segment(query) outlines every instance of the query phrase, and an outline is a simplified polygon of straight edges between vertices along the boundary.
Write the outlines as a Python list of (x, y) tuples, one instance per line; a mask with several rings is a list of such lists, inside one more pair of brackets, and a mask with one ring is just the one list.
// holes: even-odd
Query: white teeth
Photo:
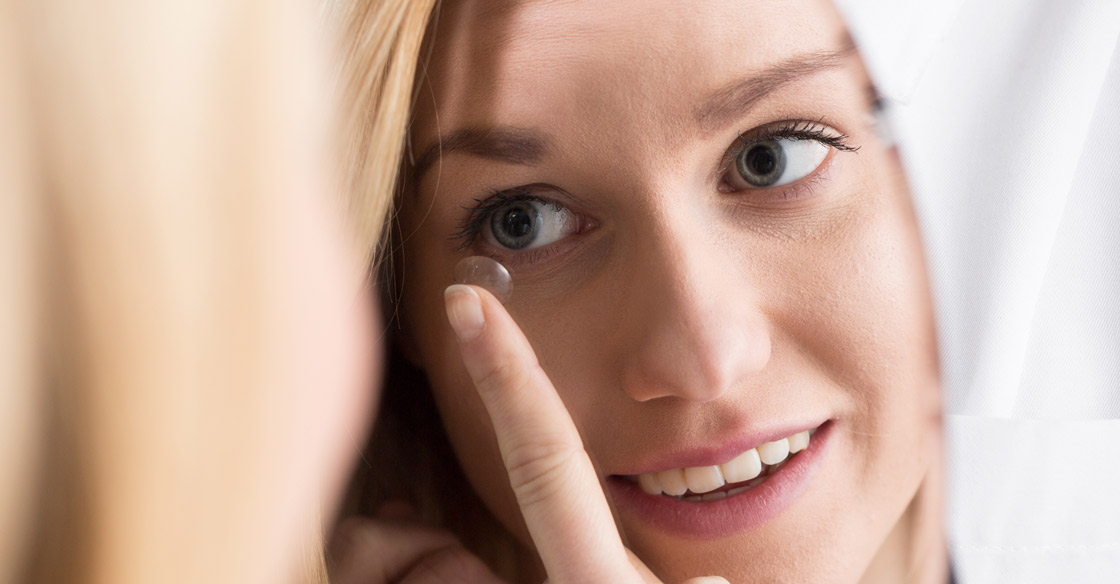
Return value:
[(724, 478), (719, 466), (705, 466), (703, 467), (692, 467), (684, 470), (685, 481), (689, 490), (696, 494), (701, 494), (716, 490), (725, 484)]
[(638, 475), (638, 482), (640, 487), (645, 493), (653, 495), (660, 495), (662, 492), (660, 484), (655, 473), (647, 473)]
[(682, 469), (673, 469), (657, 473), (657, 480), (663, 492), (671, 496), (680, 496), (687, 492), (688, 488), (684, 477), (684, 473)]
[(726, 481), (734, 483), (750, 480), (758, 476), (762, 470), (762, 463), (758, 453), (755, 449), (751, 449), (722, 466), (723, 473)]
[(790, 442), (786, 439), (782, 439), (763, 444), (757, 448), (761, 460), (764, 464), (771, 465), (777, 464), (786, 459), (790, 452)]
[[(658, 472), (636, 475), (637, 482), (642, 491), (651, 495), (666, 495), (680, 498), (686, 493), (690, 494), (682, 500), (697, 502), (716, 500), (740, 493), (762, 482), (771, 474), (781, 468), (781, 464), (792, 455), (808, 448), (814, 428), (750, 449), (728, 462), (721, 465), (672, 469)], [(741, 483), (748, 480), (748, 484), (723, 492), (716, 493), (712, 492), (730, 483)]]
[(801, 451), (808, 447), (810, 440), (810, 436), (808, 431), (803, 431), (788, 438), (790, 455)]

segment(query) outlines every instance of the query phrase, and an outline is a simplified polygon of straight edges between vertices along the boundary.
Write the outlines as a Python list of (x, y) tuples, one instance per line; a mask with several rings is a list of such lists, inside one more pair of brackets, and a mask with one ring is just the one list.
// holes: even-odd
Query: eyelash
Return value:
[[(815, 121), (786, 121), (739, 133), (735, 145), (726, 154), (720, 168), (718, 176), (722, 178), (745, 148), (756, 141), (784, 139), (815, 140), (843, 152), (858, 152), (860, 147), (849, 144), (847, 134), (830, 135), (825, 129), (829, 127), (820, 119)], [(463, 207), (467, 215), (449, 239), (460, 242), (456, 249), (463, 252), (474, 243), (492, 213), (508, 203), (520, 201), (531, 201), (549, 205), (558, 211), (564, 209), (563, 205), (536, 195), (532, 187), (523, 186), (502, 190), (493, 190), (486, 197), (474, 198), (475, 205)]]
[(730, 167), (730, 163), (749, 145), (754, 142), (769, 140), (788, 139), (817, 141), (841, 151), (850, 152), (858, 152), (860, 147), (849, 144), (849, 136), (845, 134), (831, 135), (825, 130), (829, 127), (823, 122), (823, 118), (815, 121), (787, 121), (762, 127), (751, 131), (740, 133), (736, 141), (738, 145), (730, 150), (720, 175)]

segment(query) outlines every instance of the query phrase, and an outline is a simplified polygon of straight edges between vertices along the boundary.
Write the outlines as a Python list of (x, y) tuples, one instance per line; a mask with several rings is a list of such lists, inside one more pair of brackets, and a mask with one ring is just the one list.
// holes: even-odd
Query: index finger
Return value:
[(499, 302), (487, 291), (476, 286), (452, 285), (444, 292), (449, 320), (458, 337), (464, 364), (473, 380), (492, 421), (509, 478), (529, 530), (549, 576), (553, 583), (640, 581), (636, 571), (631, 567), (594, 469), (568, 412), (543, 370), (525, 336)]

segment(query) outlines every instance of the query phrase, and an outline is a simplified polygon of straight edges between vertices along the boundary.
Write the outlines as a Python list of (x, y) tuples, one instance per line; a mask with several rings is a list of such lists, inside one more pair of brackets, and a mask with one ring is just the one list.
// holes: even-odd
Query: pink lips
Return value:
[[(721, 499), (707, 502), (689, 502), (662, 495), (650, 495), (622, 476), (615, 475), (607, 478), (608, 491), (620, 513), (633, 523), (643, 523), (678, 536), (697, 539), (711, 539), (753, 529), (771, 520), (778, 515), (806, 490), (820, 468), (828, 445), (833, 423), (825, 422), (813, 435), (808, 448), (796, 454), (762, 483), (744, 492)], [(714, 453), (692, 454), (665, 460), (658, 468), (640, 472), (711, 464), (715, 460), (723, 460), (762, 442), (781, 438), (784, 434), (776, 434), (768, 440), (720, 448)], [(788, 434), (795, 434), (800, 429), (794, 428)]]

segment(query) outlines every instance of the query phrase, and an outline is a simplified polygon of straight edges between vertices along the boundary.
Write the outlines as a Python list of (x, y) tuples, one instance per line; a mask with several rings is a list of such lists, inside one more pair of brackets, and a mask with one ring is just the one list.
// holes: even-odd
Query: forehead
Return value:
[(432, 53), (416, 106), (415, 140), (435, 137), (437, 124), (444, 133), (456, 127), (504, 124), (530, 128), (569, 116), (592, 117), (596, 114), (634, 113), (675, 110), (712, 92), (733, 79), (807, 52), (835, 50), (846, 35), (838, 15), (827, 0), (707, 0), (703, 2), (681, 2), (674, 0), (543, 0), (515, 2), (491, 0), (455, 0), (444, 3), (433, 33)]
[[(409, 134), (412, 164), (406, 181), (418, 185), (437, 161), (442, 174), (449, 154), (462, 151), (532, 166), (547, 160), (553, 170), (587, 178), (606, 170), (601, 163), (611, 160), (610, 177), (625, 168), (641, 174), (643, 167), (696, 172), (688, 157), (711, 140), (727, 142), (732, 123), (741, 124), (740, 130), (782, 117), (821, 119), (820, 105), (834, 103), (833, 113), (860, 106), (844, 96), (858, 84), (866, 94), (866, 82), (847, 33), (830, 0), (712, 0), (696, 4), (662, 0), (492, 2), (488, 0), (451, 0), (436, 23), (428, 66), (423, 70)], [(831, 71), (841, 76), (822, 81), (821, 71)], [(460, 166), (474, 174), (478, 167)]]

